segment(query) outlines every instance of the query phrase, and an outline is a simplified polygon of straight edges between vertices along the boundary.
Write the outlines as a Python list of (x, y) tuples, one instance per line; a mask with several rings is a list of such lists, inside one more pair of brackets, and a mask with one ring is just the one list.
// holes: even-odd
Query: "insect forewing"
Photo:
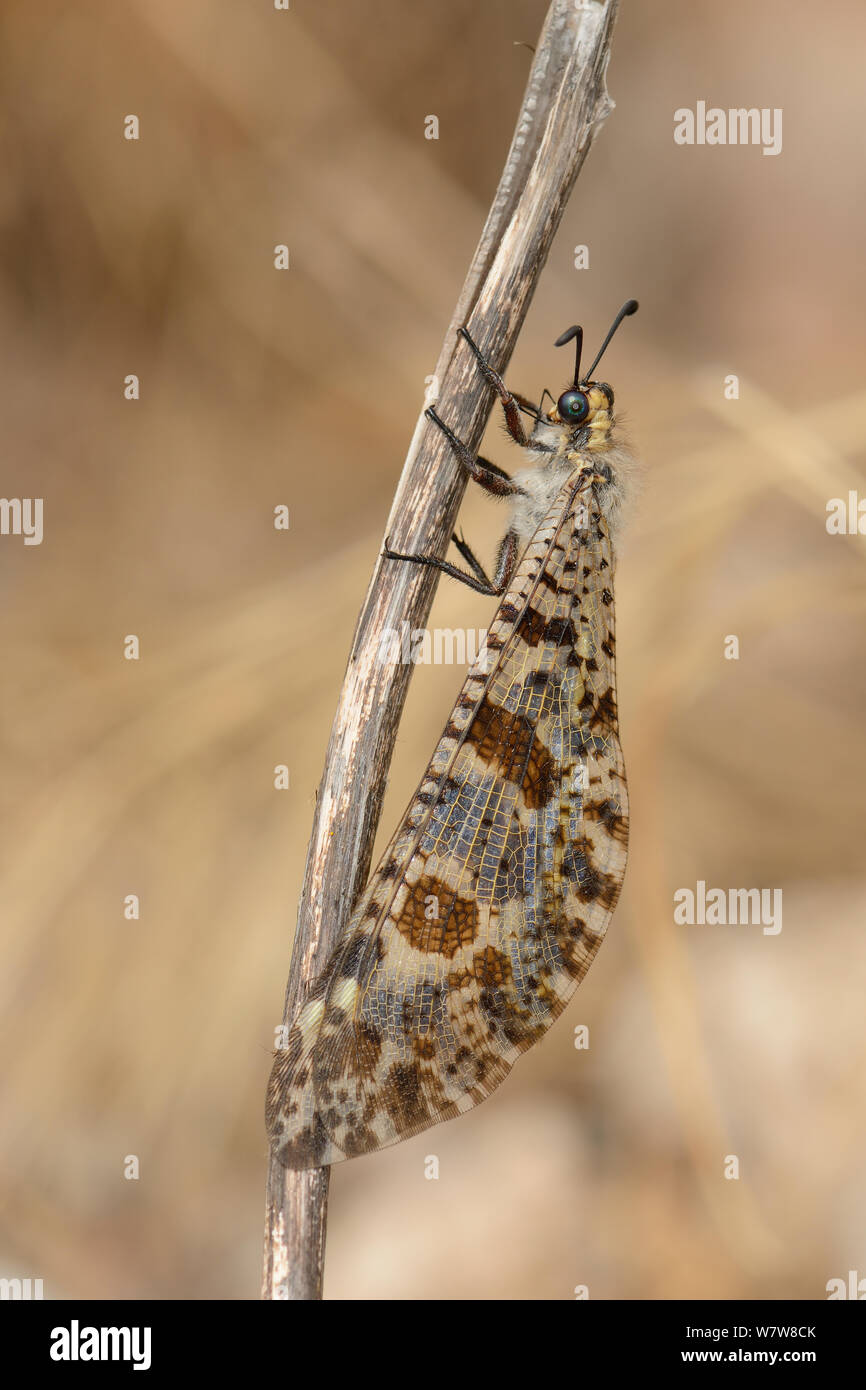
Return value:
[(285, 1165), (298, 1168), (326, 1165), (389, 1145), (471, 1108), (491, 1094), (521, 1053), (542, 1035), (565, 1006), (600, 945), (623, 881), (627, 842), (626, 784), (617, 728), (614, 648), (613, 555), (590, 471), (573, 473), (534, 535), (490, 628), (485, 646), (466, 680), (420, 787), (352, 914), (345, 936), (311, 989), (273, 1066), (266, 1117), (272, 1142)]

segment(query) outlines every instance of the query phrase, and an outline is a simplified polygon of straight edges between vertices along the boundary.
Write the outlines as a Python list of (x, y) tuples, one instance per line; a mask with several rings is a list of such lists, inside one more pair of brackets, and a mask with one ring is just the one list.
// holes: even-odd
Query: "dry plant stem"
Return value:
[[(494, 399), (465, 344), (456, 338), (456, 327), (465, 322), (487, 359), (500, 371), (506, 367), (575, 180), (595, 135), (611, 107), (604, 82), (618, 0), (552, 0), (537, 47), (512, 144), (494, 201), (437, 363), (438, 411), (473, 451), (477, 449)], [(381, 634), (407, 620), (411, 629), (425, 625), (438, 576), (430, 569), (379, 559), (363, 604), (330, 737), (307, 860), (286, 997), (285, 1021), (292, 1017), (309, 984), (341, 936), (356, 899), (366, 881), (396, 733), (412, 666), (378, 661)], [(268, 1176), (262, 1297), (269, 1299), (321, 1298), (329, 1169), (289, 1172), (271, 1156)], [(386, 530), (393, 548), (401, 551), (445, 554), (467, 480), (439, 431), (421, 415), (411, 443)]]

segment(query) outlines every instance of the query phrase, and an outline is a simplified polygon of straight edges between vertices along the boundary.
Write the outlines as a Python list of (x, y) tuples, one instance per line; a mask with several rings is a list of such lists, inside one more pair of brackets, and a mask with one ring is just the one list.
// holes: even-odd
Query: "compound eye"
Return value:
[(589, 400), (584, 392), (573, 389), (562, 394), (557, 402), (557, 410), (561, 419), (568, 423), (579, 424), (586, 419), (590, 411)]

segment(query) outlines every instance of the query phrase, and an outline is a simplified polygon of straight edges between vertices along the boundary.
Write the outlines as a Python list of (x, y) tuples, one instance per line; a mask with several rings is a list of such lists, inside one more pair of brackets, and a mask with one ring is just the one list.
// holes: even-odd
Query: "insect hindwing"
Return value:
[(344, 938), (309, 993), (274, 1064), (268, 1090), (267, 1122), (272, 1144), (283, 1164), (296, 1168), (322, 1166), (389, 1145), (480, 1104), (500, 1084), (521, 1052), (532, 1046), (559, 1015), (596, 954), (622, 886), (627, 848), (626, 784), (617, 728), (614, 659), (613, 561), (607, 522), (599, 503), (600, 480), (585, 466), (571, 474), (527, 547), (413, 801), (353, 912)]

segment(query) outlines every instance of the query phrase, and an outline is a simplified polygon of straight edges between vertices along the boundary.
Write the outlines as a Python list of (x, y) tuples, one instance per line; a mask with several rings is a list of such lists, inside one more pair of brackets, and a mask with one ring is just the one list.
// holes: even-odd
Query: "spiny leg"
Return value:
[(425, 412), (426, 417), (444, 433), (461, 463), (471, 478), (487, 491), (496, 496), (508, 496), (523, 491), (514, 484), (503, 470), (481, 458), (476, 458), (469, 449), (453, 432), (431, 406)]
[[(469, 574), (437, 556), (420, 554), (412, 555), (391, 550), (387, 538), (382, 552), (384, 557), (428, 566), (457, 579), (476, 591), (489, 596), (502, 596), (514, 571), (518, 559), (517, 536), (510, 530), (501, 543), (498, 555), (495, 578), (491, 581), (465, 540), (454, 533), (451, 538), (473, 572)], [(428, 407), (424, 413), (445, 435), (470, 477), (486, 490), (496, 496), (525, 495), (524, 490), (513, 482), (505, 470), (480, 456), (476, 457), (441, 418), (433, 407)], [(506, 411), (507, 422), (516, 417), (520, 433), (520, 439), (509, 425), (512, 436), (524, 444), (528, 442), (520, 426), (516, 400), (506, 389), (497, 374), (486, 364), (466, 331), (461, 330), (475, 353), (486, 375), (498, 389)], [(527, 402), (526, 406), (534, 412), (534, 408)]]
[(498, 477), (510, 482), (512, 477), (507, 471), (497, 464), (481, 456), (477, 456), (476, 461), (483, 465), (484, 468), (494, 474)]
[(458, 331), (472, 351), (486, 380), (493, 386), (498, 395), (504, 411), (507, 429), (512, 438), (523, 447), (528, 446), (529, 440), (520, 417), (520, 404), (530, 405), (522, 397), (519, 404), (517, 398), (509, 391), (501, 377), (488, 363), (465, 327), (461, 327)]
[(498, 596), (501, 591), (485, 576), (483, 579), (467, 573), (456, 566), (435, 556), (419, 554), (407, 554), (392, 551), (388, 546), (387, 541), (382, 553), (385, 558), (405, 561), (434, 568), (464, 583), (473, 590), (488, 596)]
[(509, 530), (502, 539), (497, 556), (497, 562), (493, 582), (500, 594), (504, 593), (509, 586), (520, 557), (521, 552), (518, 537), (516, 532)]
[(543, 419), (541, 406), (536, 404), (523, 394), (512, 390), (511, 394), (518, 405), (524, 412), (533, 416), (536, 421)]
[(468, 544), (463, 538), (454, 533), (452, 539), (458, 550), (475, 573), (471, 575), (436, 556), (400, 553), (390, 550), (387, 538), (382, 554), (387, 558), (402, 560), (432, 567), (464, 583), (473, 590), (489, 596), (501, 596), (506, 590), (514, 572), (519, 556), (518, 538), (515, 532), (509, 530), (504, 537), (499, 549), (494, 579), (490, 580)]
[(488, 578), (481, 564), (464, 538), (455, 532), (452, 536), (452, 540), (459, 552), (479, 579), (483, 582), (493, 587), (492, 583)]

